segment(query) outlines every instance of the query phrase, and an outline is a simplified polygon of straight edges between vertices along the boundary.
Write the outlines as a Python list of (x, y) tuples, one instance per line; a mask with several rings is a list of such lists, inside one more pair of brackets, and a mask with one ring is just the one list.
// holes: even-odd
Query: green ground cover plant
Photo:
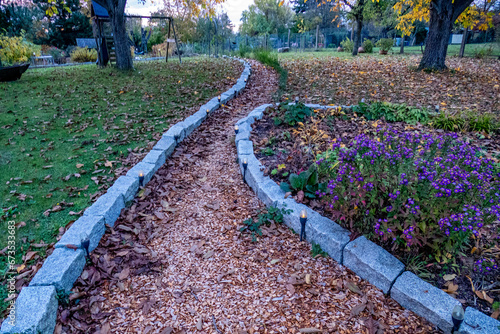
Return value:
[[(137, 63), (135, 71), (124, 73), (112, 68), (98, 69), (95, 65), (31, 70), (25, 73), (20, 81), (0, 84), (0, 185), (0, 223), (6, 231), (8, 219), (16, 221), (16, 263), (28, 267), (39, 258), (43, 258), (45, 249), (56, 240), (56, 236), (90, 204), (97, 194), (104, 191), (125, 168), (130, 167), (128, 159), (152, 146), (170, 126), (196, 111), (205, 102), (234, 85), (242, 70), (240, 63), (219, 59), (191, 58), (185, 60), (182, 65), (177, 62), (149, 62)], [(5, 279), (6, 265), (6, 255), (0, 258), (0, 280)], [(4, 310), (6, 292), (4, 284), (0, 284), (0, 310)], [(7, 245), (6, 233), (0, 236), (0, 251)]]

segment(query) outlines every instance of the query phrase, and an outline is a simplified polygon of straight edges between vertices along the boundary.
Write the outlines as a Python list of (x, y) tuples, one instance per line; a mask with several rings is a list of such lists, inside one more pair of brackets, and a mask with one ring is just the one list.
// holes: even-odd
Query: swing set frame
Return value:
[[(105, 8), (96, 1), (92, 1), (91, 10), (91, 16), (96, 25), (97, 29), (94, 29), (98, 55), (99, 66), (107, 66), (102, 64), (108, 63), (105, 60), (105, 55), (108, 55), (108, 60), (110, 60), (109, 55), (109, 50), (107, 48), (106, 38), (111, 38), (104, 35), (104, 23), (110, 23), (109, 14)], [(182, 63), (181, 53), (176, 33), (173, 17), (165, 16), (153, 16), (131, 15), (125, 15), (125, 18), (138, 19), (151, 19), (168, 20), (168, 29), (166, 51), (166, 62), (168, 62), (169, 56), (169, 51), (170, 43), (175, 43), (180, 63)], [(171, 37), (171, 33), (173, 33), (173, 40)]]

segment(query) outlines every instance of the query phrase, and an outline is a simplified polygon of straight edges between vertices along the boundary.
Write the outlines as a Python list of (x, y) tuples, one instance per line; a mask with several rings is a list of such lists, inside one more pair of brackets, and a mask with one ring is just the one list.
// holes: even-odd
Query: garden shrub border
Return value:
[[(295, 231), (300, 231), (299, 215), (303, 209), (307, 211), (306, 236), (307, 241), (317, 244), (336, 261), (340, 264), (345, 266), (390, 296), (405, 308), (410, 310), (437, 326), (447, 334), (453, 330), (452, 309), (461, 303), (443, 291), (421, 279), (413, 273), (405, 270), (405, 266), (396, 258), (384, 249), (362, 236), (350, 241), (350, 232), (342, 227), (303, 204), (299, 204), (292, 198), (285, 198), (285, 192), (269, 177), (264, 175), (263, 171), (264, 167), (254, 155), (253, 142), (249, 139), (252, 129), (251, 124), (263, 117), (265, 109), (274, 105), (266, 104), (256, 108), (246, 117), (238, 121), (239, 131), (235, 139), (240, 170), (246, 183), (251, 187), (261, 201), (267, 206), (274, 206), (291, 210), (284, 218), (284, 223)], [(465, 311), (465, 318), (458, 332), (473, 334), (489, 334), (500, 333), (500, 322), (471, 307), (467, 307)], [(305, 106), (315, 109), (339, 108), (336, 106), (322, 106), (318, 104), (306, 104)], [(247, 162), (246, 171), (243, 167), (244, 158)], [(348, 105), (341, 108), (350, 108)]]
[[(108, 190), (95, 202), (85, 210), (84, 214), (68, 229), (56, 244), (53, 253), (47, 257), (42, 266), (35, 275), (28, 286), (23, 288), (17, 298), (13, 308), (8, 308), (11, 312), (3, 322), (0, 330), (0, 334), (53, 333), (56, 323), (58, 304), (57, 296), (58, 292), (68, 292), (83, 271), (85, 264), (85, 252), (81, 244), (81, 235), (86, 235), (90, 241), (89, 252), (96, 248), (105, 232), (105, 225), (112, 227), (120, 215), (121, 211), (135, 196), (139, 189), (139, 171), (144, 173), (143, 185), (147, 184), (152, 178), (156, 171), (163, 165), (179, 143), (190, 134), (212, 113), (243, 90), (251, 73), (251, 65), (243, 59), (222, 56), (243, 63), (245, 67), (240, 77), (232, 88), (222, 94), (220, 104), (217, 96), (201, 107), (198, 111), (184, 120), (171, 126), (144, 159), (127, 172), (126, 176), (120, 176)], [(69, 245), (77, 246), (76, 250), (66, 247)], [(15, 317), (13, 322), (9, 316)]]

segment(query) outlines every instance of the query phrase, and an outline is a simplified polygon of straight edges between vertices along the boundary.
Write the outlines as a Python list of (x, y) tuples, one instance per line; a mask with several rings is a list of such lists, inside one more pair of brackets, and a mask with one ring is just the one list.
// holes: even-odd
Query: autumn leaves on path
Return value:
[(92, 254), (93, 265), (87, 266), (69, 298), (69, 304), (60, 306), (56, 333), (279, 333), (314, 332), (313, 328), (334, 333), (428, 333), (433, 330), (428, 324), (387, 297), (381, 292), (329, 258), (311, 257), (309, 244), (300, 242), (295, 234), (282, 225), (263, 227), (263, 236), (253, 244), (250, 236), (242, 235), (239, 230), (244, 220), (263, 207), (250, 188), (243, 183), (236, 161), (233, 125), (259, 105), (272, 102), (271, 97), (277, 86), (276, 73), (254, 62), (253, 74), (244, 93), (209, 117), (198, 129), (177, 148), (173, 155), (118, 220), (113, 229), (108, 230), (100, 245)]

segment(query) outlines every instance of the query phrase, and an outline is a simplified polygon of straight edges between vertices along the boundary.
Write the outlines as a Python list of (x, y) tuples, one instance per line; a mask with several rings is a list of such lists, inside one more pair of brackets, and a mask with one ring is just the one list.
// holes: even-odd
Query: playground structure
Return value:
[[(109, 32), (111, 30), (109, 26), (110, 20), (108, 11), (96, 1), (93, 0), (91, 6), (91, 17), (96, 26), (94, 30), (98, 56), (98, 65), (104, 67), (109, 63), (116, 62), (115, 44), (113, 35)], [(168, 20), (168, 32), (166, 42), (166, 61), (168, 63), (170, 43), (175, 43), (179, 60), (182, 64), (181, 54), (177, 38), (174, 24), (174, 20), (172, 17), (160, 16), (125, 15), (125, 18), (148, 19), (153, 19)], [(173, 40), (171, 37), (171, 33), (173, 33)], [(143, 40), (146, 35), (143, 35)]]

